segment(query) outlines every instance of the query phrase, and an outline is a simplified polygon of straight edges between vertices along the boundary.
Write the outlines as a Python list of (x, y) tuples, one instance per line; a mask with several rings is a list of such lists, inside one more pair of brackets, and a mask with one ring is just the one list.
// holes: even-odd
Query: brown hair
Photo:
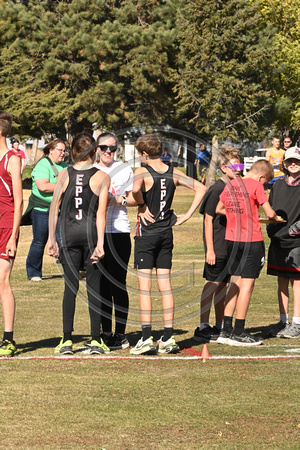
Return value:
[(9, 133), (10, 132), (13, 118), (13, 116), (5, 111), (0, 111), (0, 130), (3, 137), (6, 137)]
[(221, 150), (220, 157), (219, 155), (218, 162), (219, 166), (229, 163), (231, 159), (235, 158), (242, 162), (242, 156), (240, 151), (233, 146), (230, 146), (222, 145)]
[(157, 134), (146, 134), (138, 138), (135, 145), (136, 148), (139, 153), (142, 154), (145, 152), (149, 155), (149, 157), (153, 159), (160, 158), (162, 154), (162, 141), (159, 135)]
[(107, 137), (110, 137), (115, 139), (115, 143), (118, 148), (119, 142), (117, 137), (114, 133), (110, 132), (105, 132), (101, 133), (97, 138), (97, 142), (99, 146), (99, 144), (101, 139), (103, 139)]
[(66, 145), (64, 141), (60, 139), (55, 139), (51, 141), (44, 147), (43, 152), (45, 156), (48, 156), (50, 152), (50, 150), (52, 150), (58, 145), (56, 144), (63, 143), (65, 145)]
[(92, 135), (86, 132), (82, 132), (75, 137), (72, 143), (72, 152), (71, 150), (72, 158), (75, 163), (81, 161), (85, 161), (90, 158), (93, 159), (96, 152), (96, 144), (95, 140)]
[(272, 164), (268, 161), (263, 159), (255, 162), (253, 164), (250, 169), (250, 172), (252, 172), (256, 174), (261, 173), (271, 180), (272, 180), (274, 176), (274, 172)]

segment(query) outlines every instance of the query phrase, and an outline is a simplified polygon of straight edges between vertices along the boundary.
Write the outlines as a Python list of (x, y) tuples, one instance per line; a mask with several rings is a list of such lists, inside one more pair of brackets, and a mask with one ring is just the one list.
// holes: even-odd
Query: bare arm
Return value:
[(265, 154), (265, 158), (269, 161), (270, 161), (271, 151), (271, 149), (267, 150)]
[(146, 226), (148, 222), (155, 222), (153, 215), (148, 208), (144, 203), (143, 192), (145, 189), (144, 176), (149, 172), (144, 168), (140, 168), (135, 171), (133, 184), (132, 195), (135, 200), (137, 205), (145, 205), (138, 208), (138, 212), (141, 219)]
[(108, 199), (108, 195), (110, 184), (110, 177), (99, 170), (92, 178), (90, 184), (92, 189), (99, 197), (98, 207), (96, 215), (97, 240), (97, 244), (91, 257), (93, 263), (97, 263), (101, 259), (104, 257), (104, 237), (106, 222), (106, 211)]
[(224, 202), (223, 204), (220, 200), (219, 202), (216, 209), (216, 214), (220, 214), (225, 215), (225, 207)]
[(189, 219), (200, 204), (207, 190), (205, 186), (199, 182), (183, 174), (178, 170), (174, 168), (174, 182), (176, 186), (183, 186), (194, 191), (195, 195), (192, 203), (189, 209), (185, 214), (178, 216), (177, 220), (175, 225), (181, 225)]
[(21, 175), (23, 172), (26, 164), (25, 163), (25, 158), (24, 158), (22, 159), (21, 160)]
[(14, 203), (14, 215), (12, 232), (10, 237), (7, 243), (6, 250), (6, 254), (10, 257), (14, 257), (16, 253), (17, 247), (17, 240), (19, 233), (19, 229), (23, 208), (23, 193), (22, 189), (21, 168), (21, 162), (19, 156), (12, 156), (9, 160), (7, 170), (12, 179), (12, 184)]
[(264, 202), (266, 203), (262, 204), (262, 207), (266, 215), (269, 219), (272, 219), (276, 221), (281, 219), (280, 218), (276, 213), (271, 207), (269, 203), (270, 202)]
[(35, 181), (36, 185), (39, 190), (40, 191), (46, 193), (52, 193), (55, 191), (56, 185), (57, 184), (51, 183), (50, 183), (49, 179), (39, 179)]
[(56, 231), (58, 216), (59, 209), (61, 204), (62, 196), (68, 184), (69, 179), (67, 170), (65, 169), (59, 173), (56, 185), (52, 185), (56, 187), (54, 193), (49, 212), (49, 238), (47, 250), (47, 253), (51, 256), (58, 258), (59, 254), (59, 250), (58, 245), (56, 241)]
[(204, 221), (205, 221), (205, 238), (207, 250), (206, 257), (206, 262), (211, 265), (214, 265), (216, 261), (216, 257), (214, 249), (213, 240), (213, 217), (206, 213)]

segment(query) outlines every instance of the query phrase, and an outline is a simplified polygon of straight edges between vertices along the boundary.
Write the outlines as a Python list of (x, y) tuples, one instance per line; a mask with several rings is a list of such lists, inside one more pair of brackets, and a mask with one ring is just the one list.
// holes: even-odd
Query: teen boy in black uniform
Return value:
[[(164, 334), (158, 342), (158, 353), (174, 353), (180, 351), (173, 336), (174, 302), (170, 279), (170, 273), (172, 262), (172, 255), (173, 241), (172, 226), (181, 224), (188, 220), (199, 205), (204, 196), (206, 189), (204, 185), (184, 175), (178, 170), (164, 164), (160, 159), (162, 152), (162, 143), (160, 137), (155, 134), (149, 134), (140, 137), (135, 144), (143, 166), (135, 171), (132, 194), (137, 202), (139, 215), (136, 229), (135, 244), (135, 266), (138, 275), (140, 304), (142, 327), (142, 337), (131, 351), (133, 355), (156, 353), (157, 348), (153, 343), (153, 339), (151, 335), (151, 278), (152, 268), (156, 268), (158, 288), (162, 296), (164, 323)], [(186, 214), (176, 217), (171, 209), (171, 205), (176, 187), (182, 185), (196, 192), (191, 206)]]

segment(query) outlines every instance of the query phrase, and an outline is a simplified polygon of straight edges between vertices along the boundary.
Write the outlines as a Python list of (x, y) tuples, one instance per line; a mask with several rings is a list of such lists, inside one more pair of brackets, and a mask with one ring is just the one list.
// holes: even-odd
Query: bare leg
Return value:
[(171, 286), (170, 273), (170, 269), (157, 269), (157, 280), (158, 288), (161, 294), (162, 298), (163, 313), (164, 321), (164, 328), (172, 328), (174, 320), (174, 299)]
[(10, 276), (13, 265), (13, 259), (8, 260), (0, 259), (0, 295), (2, 302), (2, 306), (4, 322), (4, 331), (10, 332), (13, 331), (15, 312), (15, 300), (14, 295), (11, 288), (10, 281)]
[(219, 283), (215, 292), (214, 301), (215, 313), (215, 317), (216, 323), (220, 323), (223, 321), (224, 315), (225, 300), (226, 296), (227, 287), (227, 283), (220, 282), (222, 283)]
[(291, 280), (292, 285), (293, 289), (294, 303), (294, 317), (300, 317), (300, 280)]
[(225, 299), (225, 303), (224, 316), (232, 317), (236, 306), (237, 300), (239, 293), (239, 285), (241, 278), (240, 276), (231, 276), (231, 279), (229, 288)]
[(278, 296), (279, 310), (280, 314), (288, 314), (289, 300), (289, 279), (287, 278), (282, 277), (278, 277)]
[(247, 312), (254, 286), (255, 282), (255, 279), (247, 278), (241, 278), (239, 286), (240, 290), (237, 302), (236, 319), (240, 319), (244, 320), (246, 317)]
[(140, 307), (141, 321), (142, 325), (147, 325), (151, 324), (152, 303), (151, 302), (151, 279), (152, 269), (137, 269), (137, 273), (139, 284), (139, 303)]
[(200, 313), (200, 322), (203, 323), (209, 323), (209, 319), (212, 301), (214, 295), (218, 287), (218, 282), (206, 281), (203, 288), (201, 296)]

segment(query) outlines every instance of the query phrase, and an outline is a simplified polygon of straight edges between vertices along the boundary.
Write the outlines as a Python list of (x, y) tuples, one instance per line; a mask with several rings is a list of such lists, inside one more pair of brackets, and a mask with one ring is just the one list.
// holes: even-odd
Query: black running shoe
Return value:
[(129, 348), (130, 345), (128, 340), (125, 334), (123, 335), (118, 334), (114, 334), (113, 339), (111, 339), (110, 345), (107, 346), (112, 350), (124, 349)]
[(216, 342), (220, 344), (228, 344), (229, 338), (230, 340), (231, 334), (233, 332), (228, 332), (223, 329), (220, 332), (219, 337), (218, 337)]
[(200, 331), (199, 327), (196, 328), (192, 339), (196, 342), (204, 343), (212, 341), (217, 341), (218, 338), (220, 334), (220, 330), (219, 330), (215, 327), (207, 326), (207, 327)]
[(228, 341), (228, 345), (235, 346), (257, 346), (262, 344), (262, 339), (256, 336), (254, 336), (244, 331), (241, 335), (237, 335), (233, 333), (231, 335)]

